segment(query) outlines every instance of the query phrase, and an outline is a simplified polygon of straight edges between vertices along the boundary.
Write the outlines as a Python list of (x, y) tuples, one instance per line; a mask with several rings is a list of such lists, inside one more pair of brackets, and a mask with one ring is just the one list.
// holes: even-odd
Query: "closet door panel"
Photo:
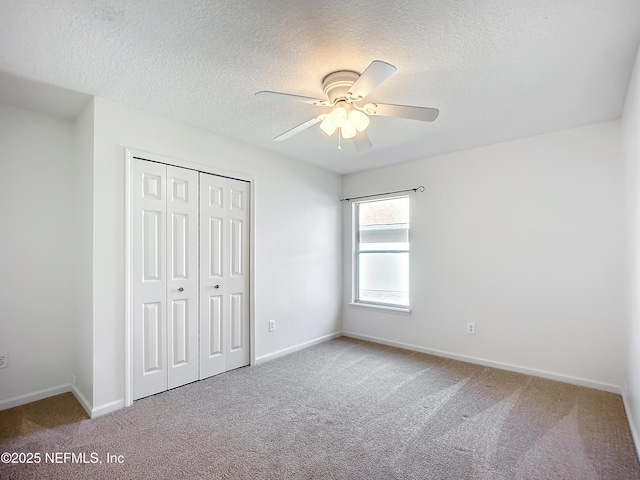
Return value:
[(208, 348), (208, 357), (211, 358), (220, 356), (224, 354), (223, 348), (222, 311), (222, 295), (209, 295), (209, 306), (205, 320), (207, 322), (208, 334), (207, 344)]
[(167, 166), (167, 257), (168, 275), (166, 296), (169, 304), (167, 324), (168, 332), (168, 389), (189, 383), (198, 379), (198, 254), (198, 172), (177, 167)]
[(167, 286), (166, 267), (166, 166), (149, 162), (134, 160), (132, 167), (132, 285), (133, 359), (133, 398), (138, 399), (167, 389), (167, 330), (166, 326), (167, 312), (166, 290)]
[(203, 379), (226, 371), (226, 353), (228, 349), (228, 313), (229, 305), (226, 296), (226, 284), (225, 280), (228, 275), (228, 267), (225, 259), (228, 254), (228, 231), (226, 211), (228, 207), (225, 178), (201, 173), (200, 178), (200, 304), (200, 371), (199, 378)]
[(227, 192), (229, 203), (227, 217), (229, 249), (225, 261), (228, 273), (225, 292), (227, 296), (229, 305), (229, 322), (227, 361), (227, 370), (250, 364), (249, 334), (249, 236), (250, 224), (249, 220), (250, 194), (249, 183), (237, 180), (227, 179)]

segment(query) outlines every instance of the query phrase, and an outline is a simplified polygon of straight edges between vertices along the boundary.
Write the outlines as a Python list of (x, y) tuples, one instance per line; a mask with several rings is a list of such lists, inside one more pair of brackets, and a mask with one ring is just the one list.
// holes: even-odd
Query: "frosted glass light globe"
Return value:
[(348, 139), (353, 138), (356, 134), (356, 129), (355, 125), (351, 122), (347, 120), (348, 121), (345, 121), (341, 127), (341, 131), (343, 138)]
[(357, 131), (360, 132), (364, 131), (370, 124), (370, 120), (368, 116), (360, 111), (356, 110), (351, 110), (348, 114), (348, 118), (350, 122), (354, 125)]
[(330, 118), (330, 116), (328, 116), (321, 122), (320, 127), (328, 136), (331, 136), (335, 131), (337, 127), (333, 124)]
[(347, 111), (344, 107), (340, 106), (336, 106), (329, 115), (328, 117), (333, 125), (337, 127), (341, 127), (346, 122), (348, 118)]

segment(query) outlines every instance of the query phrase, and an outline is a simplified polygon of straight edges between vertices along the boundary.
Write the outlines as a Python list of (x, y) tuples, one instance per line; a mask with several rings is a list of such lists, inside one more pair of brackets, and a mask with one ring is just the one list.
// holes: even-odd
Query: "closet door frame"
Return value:
[(125, 321), (125, 406), (133, 405), (133, 287), (132, 283), (133, 261), (132, 194), (131, 196), (133, 178), (132, 171), (134, 159), (144, 160), (219, 176), (248, 182), (250, 188), (249, 251), (249, 307), (250, 365), (255, 365), (255, 315), (254, 310), (255, 274), (255, 242), (254, 238), (255, 226), (255, 177), (245, 174), (221, 169), (208, 165), (190, 162), (134, 149), (125, 148), (125, 183), (124, 187), (125, 199), (125, 303), (124, 317)]

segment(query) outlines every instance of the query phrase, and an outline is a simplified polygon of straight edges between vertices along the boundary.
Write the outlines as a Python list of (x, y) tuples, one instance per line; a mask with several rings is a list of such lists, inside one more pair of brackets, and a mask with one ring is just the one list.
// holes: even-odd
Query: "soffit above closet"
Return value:
[[(194, 0), (189, 2), (102, 0), (52, 2), (5, 2), (0, 19), (0, 71), (91, 95), (95, 95), (209, 130), (287, 156), (342, 174), (443, 153), (619, 118), (640, 37), (640, 3), (636, 0), (591, 0), (575, 1), (473, 0), (339, 1), (285, 0), (275, 2)], [(371, 101), (438, 107), (441, 116), (433, 123), (375, 117), (367, 131), (374, 148), (361, 154), (350, 145), (338, 151), (336, 138), (327, 136), (318, 128), (311, 128), (284, 142), (274, 142), (272, 138), (316, 115), (312, 106), (253, 97), (258, 90), (272, 90), (313, 97), (322, 96), (322, 77), (336, 70), (353, 70), (361, 72), (376, 58), (395, 65), (399, 71), (371, 94)]]

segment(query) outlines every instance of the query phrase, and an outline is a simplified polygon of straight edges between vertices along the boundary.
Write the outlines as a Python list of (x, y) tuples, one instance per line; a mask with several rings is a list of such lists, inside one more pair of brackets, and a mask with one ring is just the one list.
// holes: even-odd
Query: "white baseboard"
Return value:
[(71, 384), (63, 384), (57, 386), (22, 395), (14, 397), (1, 401), (0, 402), (0, 410), (3, 410), (19, 406), (64, 393), (70, 392), (72, 388)]
[(89, 402), (83, 394), (77, 387), (76, 385), (73, 385), (71, 391), (76, 399), (81, 405), (88, 415), (91, 417), (92, 407), (91, 403)]
[(630, 407), (630, 403), (628, 397), (628, 391), (626, 381), (622, 387), (621, 394), (632, 438), (639, 461), (640, 461), (640, 437), (638, 436), (638, 432), (635, 426), (636, 424)]
[(255, 358), (255, 366), (260, 364), (286, 355), (302, 349), (307, 348), (320, 343), (342, 336), (344, 334), (342, 332), (338, 332), (331, 334), (327, 335), (284, 349)]
[(343, 331), (344, 336), (400, 348), (471, 363), (525, 374), (558, 381), (565, 383), (597, 389), (613, 393), (620, 394), (621, 390), (620, 386), (573, 376), (540, 370), (507, 363), (500, 362), (464, 355), (403, 343), (348, 331)]
[(124, 407), (124, 399), (120, 399), (94, 408), (91, 404), (77, 387), (70, 384), (64, 384), (58, 386), (45, 389), (0, 401), (0, 410), (3, 410), (23, 405), (57, 395), (65, 393), (71, 392), (91, 418), (96, 418), (120, 409)]
[(125, 399), (118, 399), (120, 400), (113, 401), (93, 408), (90, 415), (92, 419), (105, 415), (124, 408), (125, 404)]

